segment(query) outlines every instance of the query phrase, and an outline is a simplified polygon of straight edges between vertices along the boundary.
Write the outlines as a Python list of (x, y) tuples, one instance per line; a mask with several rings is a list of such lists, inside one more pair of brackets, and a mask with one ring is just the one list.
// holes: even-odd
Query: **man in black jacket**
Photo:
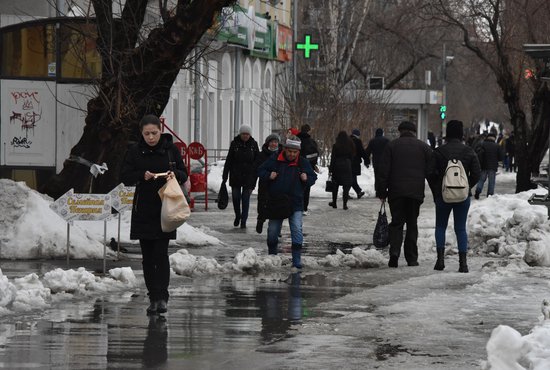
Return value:
[[(300, 155), (306, 159), (307, 159), (314, 171), (318, 173), (319, 171), (317, 166), (318, 156), (318, 146), (314, 139), (310, 136), (311, 128), (309, 124), (304, 124), (301, 128), (300, 132), (297, 136), (301, 141), (301, 146)], [(312, 187), (306, 185), (304, 188), (304, 206), (303, 215), (308, 215), (309, 213), (308, 209), (310, 194), (310, 188)]]
[(357, 180), (357, 176), (361, 175), (361, 165), (362, 160), (368, 168), (369, 163), (369, 159), (367, 155), (362, 142), (360, 138), (360, 129), (353, 129), (350, 137), (355, 147), (355, 154), (352, 160), (352, 187), (357, 195), (357, 199), (360, 199), (365, 193), (358, 184)]
[(496, 133), (489, 133), (485, 139), (476, 150), (481, 167), (481, 176), (476, 188), (475, 199), (479, 199), (480, 194), (483, 190), (484, 184), (488, 178), (488, 183), (487, 196), (494, 195), (494, 191), (496, 179), (496, 173), (498, 169), (498, 162), (503, 160), (503, 154), (501, 148), (496, 142)]
[(418, 232), (417, 221), (419, 210), (424, 198), (425, 182), (431, 158), (432, 150), (427, 144), (416, 138), (416, 127), (412, 122), (402, 121), (399, 126), (400, 137), (387, 144), (381, 159), (379, 174), (379, 178), (376, 189), (377, 197), (384, 201), (387, 197), (392, 217), (389, 227), (390, 251), (389, 267), (398, 267), (398, 261), (403, 240), (403, 227), (407, 224), (404, 246), (404, 255), (409, 266), (418, 266), (418, 251), (417, 244)]
[(389, 139), (383, 136), (383, 131), (381, 128), (377, 128), (374, 138), (370, 140), (368, 145), (365, 151), (365, 155), (367, 159), (365, 162), (367, 169), (370, 163), (370, 157), (372, 153), (372, 162), (374, 171), (375, 179), (375, 189), (376, 189), (379, 176), (379, 170), (381, 157), (384, 150), (386, 146), (389, 142)]

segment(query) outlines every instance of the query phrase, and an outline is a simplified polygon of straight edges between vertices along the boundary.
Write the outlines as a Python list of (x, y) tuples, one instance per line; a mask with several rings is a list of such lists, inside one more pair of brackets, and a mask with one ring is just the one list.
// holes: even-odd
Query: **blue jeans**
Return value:
[[(289, 218), (289, 224), (291, 232), (292, 248), (295, 249), (300, 249), (303, 243), (302, 224), (302, 211), (295, 211)], [(267, 237), (267, 242), (268, 246), (269, 254), (277, 254), (278, 238), (282, 228), (283, 220), (281, 219), (270, 219), (268, 224)]]
[(480, 194), (483, 190), (484, 184), (488, 177), (488, 186), (487, 195), (494, 195), (495, 184), (496, 180), (496, 171), (494, 170), (482, 170), (481, 173), (480, 179), (477, 185), (476, 192), (478, 194)]
[(445, 245), (446, 231), (451, 210), (453, 211), (454, 223), (454, 228), (457, 240), (458, 248), (459, 252), (467, 252), (468, 246), (468, 239), (466, 229), (466, 224), (468, 212), (470, 205), (470, 196), (467, 199), (460, 203), (445, 203), (442, 198), (435, 199), (436, 211), (436, 226), (435, 230), (436, 246), (439, 249), (444, 249)]
[[(241, 187), (232, 187), (232, 200), (234, 211), (236, 217), (240, 218), (242, 224), (246, 224), (247, 219), (248, 217), (250, 200), (251, 190)], [(242, 212), (241, 209), (241, 200), (242, 202)]]

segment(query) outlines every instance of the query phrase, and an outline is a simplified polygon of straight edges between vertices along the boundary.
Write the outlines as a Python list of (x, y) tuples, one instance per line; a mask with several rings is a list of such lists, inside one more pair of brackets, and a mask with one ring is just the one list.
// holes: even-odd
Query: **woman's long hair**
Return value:
[(355, 156), (355, 146), (354, 144), (348, 135), (346, 131), (340, 131), (337, 136), (336, 141), (333, 147), (332, 156)]

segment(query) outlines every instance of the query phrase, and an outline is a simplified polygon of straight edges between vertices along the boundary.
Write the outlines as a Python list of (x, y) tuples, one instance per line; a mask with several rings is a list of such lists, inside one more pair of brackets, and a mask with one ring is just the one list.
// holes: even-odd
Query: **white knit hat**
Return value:
[(239, 129), (239, 134), (243, 134), (243, 133), (251, 135), (252, 131), (252, 128), (250, 126), (246, 125), (242, 125)]

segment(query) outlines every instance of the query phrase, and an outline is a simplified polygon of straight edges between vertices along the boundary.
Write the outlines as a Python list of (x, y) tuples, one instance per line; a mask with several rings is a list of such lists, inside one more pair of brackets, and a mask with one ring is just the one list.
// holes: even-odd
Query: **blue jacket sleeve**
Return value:
[(305, 159), (301, 158), (301, 162), (300, 164), (302, 168), (302, 172), (307, 174), (307, 179), (306, 184), (309, 186), (313, 186), (315, 183), (317, 179), (317, 175), (314, 171), (311, 165), (308, 160), (303, 160)]
[(268, 180), (271, 173), (271, 172), (275, 170), (276, 154), (274, 154), (269, 158), (260, 166), (258, 168), (257, 173), (258, 177), (262, 180)]

